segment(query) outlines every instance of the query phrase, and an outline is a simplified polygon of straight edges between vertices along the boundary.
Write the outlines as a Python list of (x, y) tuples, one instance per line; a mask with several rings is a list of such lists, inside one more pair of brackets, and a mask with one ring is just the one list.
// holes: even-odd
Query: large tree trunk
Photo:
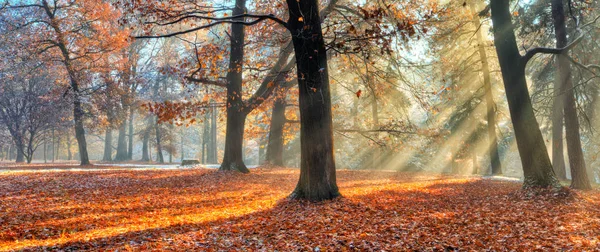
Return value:
[(297, 76), (299, 87), (299, 98), (301, 125), (301, 169), (299, 181), (294, 191), (289, 197), (293, 199), (306, 199), (312, 201), (319, 201), (336, 198), (340, 195), (336, 182), (335, 162), (333, 152), (333, 135), (331, 101), (328, 74), (327, 57), (321, 27), (321, 21), (319, 15), (319, 5), (317, 0), (298, 1), (294, 0), (287, 0), (289, 15), (288, 23), (292, 36), (297, 64)]
[[(485, 47), (485, 41), (483, 37), (482, 32), (478, 29), (476, 34), (478, 46), (478, 52), (482, 66), (482, 70), (484, 81), (485, 94), (487, 113), (487, 125), (489, 148), (489, 153), (491, 164), (492, 175), (498, 175), (502, 174), (502, 170), (501, 163), (498, 151), (498, 145), (496, 131), (496, 114), (493, 97), (490, 72), (487, 54)], [(474, 27), (480, 27), (481, 23), (479, 15), (475, 14), (473, 18)], [(478, 9), (476, 4), (471, 0), (471, 10), (476, 13)]]
[(110, 128), (106, 130), (105, 134), (104, 153), (102, 161), (108, 161), (108, 162), (112, 161), (112, 128), (111, 130)]
[(559, 186), (558, 181), (555, 176), (539, 126), (535, 117), (525, 77), (525, 66), (526, 62), (521, 56), (518, 49), (513, 26), (511, 20), (511, 14), (508, 0), (491, 0), (491, 5), (492, 19), (494, 27), (494, 41), (500, 65), (512, 122), (514, 129), (517, 145), (519, 152), (524, 173), (524, 188), (537, 187), (555, 187)]
[[(574, 89), (572, 79), (569, 59), (563, 53), (558, 56), (558, 74), (562, 93), (564, 94), (564, 106), (565, 124), (567, 144), (567, 148), (572, 178), (571, 188), (580, 189), (591, 189), (591, 187), (586, 170), (584, 157), (582, 149), (579, 127), (578, 115), (576, 105)], [(552, 11), (554, 22), (556, 42), (557, 48), (562, 48), (568, 45), (566, 30), (564, 8), (562, 0), (552, 0)]]
[(134, 128), (134, 124), (133, 126), (134, 120), (134, 111), (133, 106), (129, 106), (131, 107), (129, 113), (129, 126), (128, 141), (127, 160), (133, 160), (133, 144)]
[(158, 117), (156, 120), (155, 126), (156, 142), (157, 158), (157, 162), (162, 163), (160, 164), (164, 163), (164, 159), (163, 154), (161, 140), (160, 126), (158, 122)]
[(268, 138), (268, 142), (266, 154), (266, 158), (265, 162), (272, 165), (279, 166), (283, 166), (283, 149), (284, 145), (283, 136), (283, 132), (285, 124), (286, 117), (285, 116), (286, 102), (285, 95), (282, 96), (278, 94), (274, 102), (272, 112), (269, 133)]
[(22, 139), (17, 139), (16, 141), (15, 139), (16, 155), (16, 163), (24, 163), (25, 161), (25, 157), (24, 153), (25, 149), (25, 146)]
[(119, 127), (119, 132), (117, 146), (117, 153), (115, 159), (115, 161), (123, 161), (127, 160), (128, 156), (127, 150), (126, 135), (126, 128), (127, 124), (124, 120)]
[[(238, 171), (244, 173), (249, 172), (243, 161), (242, 154), (242, 149), (245, 119), (247, 116), (243, 110), (242, 93), (242, 77), (244, 54), (244, 43), (245, 39), (244, 26), (238, 22), (231, 25), (231, 36), (230, 55), (229, 70), (227, 74), (227, 119), (226, 132), (225, 151), (223, 161), (220, 167), (219, 171)], [(245, 13), (246, 0), (236, 0), (232, 15), (241, 15)], [(242, 22), (245, 18), (236, 18), (235, 21)]]

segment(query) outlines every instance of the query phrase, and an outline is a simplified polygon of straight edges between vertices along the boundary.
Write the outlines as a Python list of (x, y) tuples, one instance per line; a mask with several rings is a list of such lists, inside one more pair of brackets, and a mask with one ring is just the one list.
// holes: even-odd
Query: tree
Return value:
[[(587, 174), (580, 136), (580, 127), (575, 94), (571, 71), (570, 62), (566, 55), (566, 51), (557, 55), (558, 75), (556, 85), (558, 85), (562, 96), (558, 95), (556, 99), (564, 98), (564, 120), (566, 131), (567, 147), (572, 178), (571, 188), (580, 189), (591, 189), (591, 187)], [(554, 22), (554, 26), (557, 48), (562, 48), (568, 46), (567, 31), (565, 22), (566, 18), (562, 0), (552, 0), (552, 14)], [(559, 129), (562, 131), (562, 127)]]
[(59, 60), (63, 65), (69, 80), (72, 96), (75, 133), (78, 144), (81, 165), (90, 165), (87, 149), (83, 119), (85, 113), (82, 102), (83, 91), (82, 82), (86, 71), (98, 67), (102, 54), (124, 46), (127, 38), (126, 33), (118, 29), (115, 17), (120, 15), (108, 2), (100, 1), (81, 0), (75, 1), (59, 1), (49, 2), (45, 0), (39, 0), (29, 4), (15, 3), (11, 1), (6, 1), (7, 8), (2, 12), (13, 14), (17, 11), (21, 11), (21, 18), (19, 23), (11, 24), (15, 30), (35, 24), (39, 32), (39, 40), (34, 46), (38, 47), (40, 53), (46, 53), (54, 60)]
[(568, 50), (577, 43), (572, 43), (562, 48), (534, 48), (529, 50), (522, 56), (519, 51), (511, 19), (509, 1), (503, 0), (492, 0), (490, 4), (494, 29), (494, 41), (500, 64), (513, 126), (525, 177), (524, 188), (539, 187), (555, 187), (559, 185), (550, 161), (538, 123), (535, 117), (525, 77), (525, 66), (532, 57), (539, 53), (562, 54)]

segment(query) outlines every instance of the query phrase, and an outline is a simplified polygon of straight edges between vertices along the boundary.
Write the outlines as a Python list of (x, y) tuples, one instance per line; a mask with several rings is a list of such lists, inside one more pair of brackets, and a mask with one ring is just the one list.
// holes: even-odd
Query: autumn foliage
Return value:
[(535, 193), (519, 192), (520, 183), (492, 180), (473, 177), (442, 176), (433, 174), (360, 171), (338, 171), (338, 181), (343, 198), (316, 204), (285, 199), (296, 183), (298, 173), (296, 169), (263, 168), (246, 175), (202, 169), (135, 171), (29, 172), (8, 172), (0, 174), (0, 250), (124, 250), (229, 250), (332, 251), (477, 250), (517, 250), (560, 250), (591, 251), (600, 247), (600, 193), (593, 191), (580, 193), (543, 191)]

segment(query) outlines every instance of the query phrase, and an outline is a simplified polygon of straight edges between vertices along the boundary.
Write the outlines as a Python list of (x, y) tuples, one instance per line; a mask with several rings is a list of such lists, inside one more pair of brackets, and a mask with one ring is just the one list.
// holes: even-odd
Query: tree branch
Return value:
[(552, 48), (538, 47), (527, 51), (525, 55), (521, 57), (521, 61), (524, 67), (536, 54), (542, 53), (547, 54), (555, 54), (557, 55), (566, 52), (574, 47), (582, 41), (583, 37), (584, 36), (580, 36), (572, 42), (566, 46), (562, 48)]

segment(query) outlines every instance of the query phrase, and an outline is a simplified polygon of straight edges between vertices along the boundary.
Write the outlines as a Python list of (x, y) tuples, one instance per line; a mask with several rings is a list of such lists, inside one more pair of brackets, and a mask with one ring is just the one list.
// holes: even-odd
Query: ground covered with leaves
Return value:
[(338, 171), (338, 184), (344, 197), (331, 201), (316, 203), (290, 201), (285, 198), (293, 189), (300, 173), (297, 169), (252, 169), (251, 174), (223, 173), (205, 169), (124, 171), (120, 170), (97, 171), (9, 172), (0, 173), (0, 250), (218, 250), (314, 251), (447, 250), (562, 250), (587, 251), (600, 249), (600, 191), (568, 193), (547, 192), (521, 193), (519, 183), (468, 177), (454, 177), (429, 174), (361, 171)]

